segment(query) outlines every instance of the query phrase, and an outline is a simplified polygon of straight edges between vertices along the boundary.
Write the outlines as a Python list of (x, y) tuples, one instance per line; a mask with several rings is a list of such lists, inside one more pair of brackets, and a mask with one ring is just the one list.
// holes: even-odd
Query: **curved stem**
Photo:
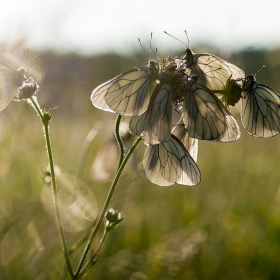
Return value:
[(37, 113), (40, 118), (42, 123), (43, 123), (43, 115), (39, 105), (37, 102), (37, 100), (32, 97), (29, 99), (33, 107)]
[(122, 115), (118, 115), (116, 122), (115, 131), (115, 136), (119, 147), (119, 151), (120, 155), (119, 157), (118, 170), (123, 160), (124, 156), (124, 147), (122, 139), (120, 135), (119, 128), (122, 117)]
[(97, 257), (100, 252), (103, 245), (107, 236), (108, 232), (109, 231), (105, 230), (101, 239), (98, 246), (95, 251), (90, 258), (90, 259), (84, 267), (80, 272), (80, 277), (83, 277), (87, 272), (94, 264), (97, 260)]
[(89, 251), (94, 238), (102, 223), (103, 223), (104, 217), (105, 215), (111, 200), (113, 194), (120, 177), (123, 170), (127, 162), (131, 155), (142, 139), (142, 138), (143, 137), (139, 136), (130, 149), (127, 154), (124, 158), (118, 170), (113, 182), (109, 191), (102, 210), (101, 214), (100, 214), (96, 225), (92, 232), (82, 257), (78, 266), (77, 271), (75, 275), (76, 276), (78, 277), (82, 269), (84, 262)]
[(60, 215), (58, 197), (57, 191), (57, 187), (55, 175), (53, 157), (52, 153), (51, 144), (49, 130), (49, 124), (50, 118), (46, 118), (44, 117), (45, 115), (41, 110), (39, 106), (35, 100), (31, 97), (30, 100), (35, 109), (39, 116), (43, 124), (45, 138), (50, 168), (52, 184), (53, 196), (54, 202), (55, 214), (58, 226), (59, 233), (62, 243), (64, 254), (65, 261), (69, 272), (72, 278), (74, 275), (70, 260), (69, 252), (67, 246), (66, 240), (63, 229), (62, 224), (61, 216)]

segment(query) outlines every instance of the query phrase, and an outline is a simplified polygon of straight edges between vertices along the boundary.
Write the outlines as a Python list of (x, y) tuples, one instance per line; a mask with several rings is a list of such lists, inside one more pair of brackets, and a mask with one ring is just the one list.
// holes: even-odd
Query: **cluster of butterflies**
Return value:
[[(240, 130), (236, 121), (229, 111), (229, 106), (233, 106), (241, 99), (242, 106), (241, 113), (242, 124), (249, 134), (258, 137), (271, 137), (280, 133), (280, 95), (272, 88), (256, 81), (255, 75), (245, 76), (245, 72), (235, 65), (215, 55), (206, 53), (195, 53), (188, 46), (182, 58), (173, 58), (169, 57), (161, 62), (149, 59), (148, 66), (131, 69), (102, 84), (92, 91), (91, 100), (94, 106), (103, 110), (130, 117), (129, 129), (132, 134), (143, 136), (144, 143), (148, 146), (143, 157), (143, 170), (146, 178), (157, 185), (168, 186), (176, 183), (186, 185), (197, 185), (201, 178), (199, 169), (197, 165), (198, 140), (207, 140), (219, 142), (228, 142), (237, 140), (240, 136)], [(179, 122), (172, 128), (172, 109), (181, 114)]]
[[(194, 53), (188, 46), (182, 58), (175, 58), (169, 57), (161, 62), (149, 59), (148, 66), (131, 69), (102, 84), (93, 90), (91, 100), (94, 106), (103, 110), (131, 117), (129, 125), (131, 134), (142, 135), (144, 142), (148, 147), (144, 155), (143, 164), (144, 173), (147, 179), (156, 184), (166, 186), (176, 183), (186, 185), (197, 185), (200, 181), (200, 172), (196, 164), (198, 148), (198, 140), (206, 140), (220, 142), (228, 142), (237, 140), (240, 136), (240, 130), (236, 121), (229, 111), (229, 106), (234, 106), (240, 99), (242, 104), (241, 115), (242, 124), (249, 134), (258, 137), (271, 137), (280, 133), (280, 95), (272, 88), (256, 81), (255, 75), (245, 76), (245, 72), (235, 65), (217, 56), (206, 53)], [(27, 77), (25, 68), (14, 69), (7, 64), (0, 62), (0, 111), (4, 109), (12, 99), (18, 100), (27, 99), (36, 94), (39, 86), (32, 77)], [(182, 115), (179, 121), (172, 129), (172, 109)]]

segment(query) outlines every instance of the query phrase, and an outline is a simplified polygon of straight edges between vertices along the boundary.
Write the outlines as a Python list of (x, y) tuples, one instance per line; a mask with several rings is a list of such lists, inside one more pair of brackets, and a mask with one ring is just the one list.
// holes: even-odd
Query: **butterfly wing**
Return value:
[(233, 141), (238, 139), (240, 135), (239, 127), (235, 120), (213, 93), (201, 84), (195, 83), (191, 83), (187, 90), (184, 102), (183, 121), (190, 137), (203, 140), (214, 140), (224, 142)]
[(152, 93), (156, 86), (156, 79), (155, 72), (152, 68), (148, 67), (142, 67), (129, 70), (102, 84), (93, 90), (91, 97), (91, 100), (94, 106), (98, 108), (106, 111), (113, 112), (127, 116), (136, 116), (144, 112), (148, 107), (149, 103)]
[(242, 101), (241, 117), (242, 123), (248, 133), (254, 136), (263, 138), (272, 137), (280, 133), (280, 95), (273, 89), (266, 85), (259, 83), (255, 80), (251, 82), (251, 85), (248, 91), (243, 91), (244, 95)]
[(239, 68), (235, 65), (217, 56), (211, 54), (205, 53), (195, 53), (188, 48), (186, 59), (187, 59), (186, 67), (188, 68), (185, 72), (189, 75), (197, 75), (199, 78), (199, 82), (211, 90), (222, 90), (226, 85), (227, 81), (231, 76), (233, 80), (234, 79), (246, 78), (245, 77), (244, 71)]
[(171, 86), (168, 84), (164, 84), (162, 85), (158, 85), (154, 91), (148, 108), (144, 126), (144, 143), (148, 145), (153, 145), (158, 144), (163, 141), (169, 141), (171, 136), (172, 107), (172, 97)]
[(231, 78), (234, 80), (241, 80), (245, 78), (245, 74), (244, 71), (234, 64), (231, 63), (227, 61), (223, 60), (226, 65), (226, 66), (228, 70), (229, 72), (230, 70), (231, 75), (228, 77)]
[(182, 117), (172, 130), (172, 134), (177, 137), (187, 150), (195, 162), (197, 162), (198, 150), (198, 140), (194, 138), (190, 137), (189, 137), (187, 129), (186, 130)]
[(145, 177), (153, 183), (162, 186), (169, 186), (175, 183), (192, 186), (193, 185), (197, 185), (200, 181), (200, 172), (195, 162), (180, 141), (172, 134), (171, 141), (163, 142), (159, 144), (149, 146), (145, 152), (143, 162), (143, 169)]
[(0, 111), (4, 109), (15, 96), (17, 92), (17, 89), (23, 84), (24, 78), (23, 74), (22, 74), (8, 65), (3, 63), (0, 63)]
[(129, 132), (132, 134), (140, 136), (143, 133), (144, 129), (145, 122), (147, 114), (147, 111), (138, 116), (131, 117), (129, 123)]

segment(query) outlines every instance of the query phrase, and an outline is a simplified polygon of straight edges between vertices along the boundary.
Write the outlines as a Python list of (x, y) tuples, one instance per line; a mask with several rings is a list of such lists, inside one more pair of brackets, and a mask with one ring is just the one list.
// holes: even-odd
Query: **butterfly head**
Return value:
[(186, 62), (186, 65), (189, 66), (193, 65), (194, 63), (195, 65), (194, 56), (194, 52), (189, 48), (188, 47), (185, 51), (185, 56), (184, 54), (183, 60), (187, 61)]
[(22, 75), (25, 75), (26, 73), (26, 69), (23, 67), (21, 67), (17, 69), (17, 72)]
[(248, 91), (252, 89), (253, 86), (256, 82), (256, 76), (253, 74), (249, 74), (251, 75), (248, 75), (245, 79), (243, 83), (243, 87), (241, 88), (245, 91)]

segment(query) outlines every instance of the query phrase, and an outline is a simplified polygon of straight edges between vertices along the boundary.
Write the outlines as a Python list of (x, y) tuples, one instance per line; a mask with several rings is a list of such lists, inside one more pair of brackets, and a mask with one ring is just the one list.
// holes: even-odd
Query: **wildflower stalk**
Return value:
[(99, 254), (102, 247), (104, 243), (108, 233), (107, 229), (106, 231), (105, 229), (102, 237), (97, 248), (96, 248), (94, 252), (90, 258), (90, 259), (84, 267), (80, 272), (79, 276), (80, 278), (84, 276), (92, 266), (96, 263), (98, 255)]
[[(118, 142), (120, 146), (120, 151), (121, 153), (120, 158), (123, 160), (119, 162), (120, 164), (115, 177), (109, 191), (106, 199), (101, 213), (98, 218), (96, 225), (93, 229), (86, 247), (82, 256), (76, 272), (75, 275), (77, 277), (72, 279), (78, 279), (81, 274), (85, 273), (85, 269), (91, 264), (88, 263), (92, 260), (90, 258), (90, 260), (82, 270), (82, 268), (93, 241), (100, 227), (104, 221), (104, 217), (105, 215), (116, 187), (122, 172), (127, 162), (131, 155), (142, 139), (142, 138), (143, 137), (139, 136), (131, 147), (126, 156), (124, 156), (123, 151), (123, 146), (122, 142)], [(116, 130), (119, 129), (119, 126), (121, 118), (122, 117), (118, 116), (116, 124)], [(116, 136), (118, 133), (120, 132), (116, 132)]]
[(74, 275), (70, 259), (69, 252), (67, 246), (66, 240), (63, 229), (62, 222), (59, 209), (59, 204), (58, 199), (56, 179), (54, 169), (54, 164), (51, 146), (51, 143), (49, 129), (49, 124), (52, 118), (52, 117), (54, 110), (44, 111), (41, 110), (39, 104), (35, 101), (33, 97), (31, 97), (30, 100), (33, 107), (37, 113), (40, 118), (43, 125), (47, 151), (48, 156), (51, 175), (53, 196), (54, 202), (55, 216), (57, 221), (59, 233), (61, 240), (63, 248), (64, 256), (67, 268), (72, 278)]
[(115, 135), (119, 148), (119, 157), (118, 170), (123, 160), (124, 156), (124, 147), (122, 139), (120, 135), (120, 133), (119, 128), (122, 117), (122, 115), (118, 115), (116, 122), (115, 131)]

